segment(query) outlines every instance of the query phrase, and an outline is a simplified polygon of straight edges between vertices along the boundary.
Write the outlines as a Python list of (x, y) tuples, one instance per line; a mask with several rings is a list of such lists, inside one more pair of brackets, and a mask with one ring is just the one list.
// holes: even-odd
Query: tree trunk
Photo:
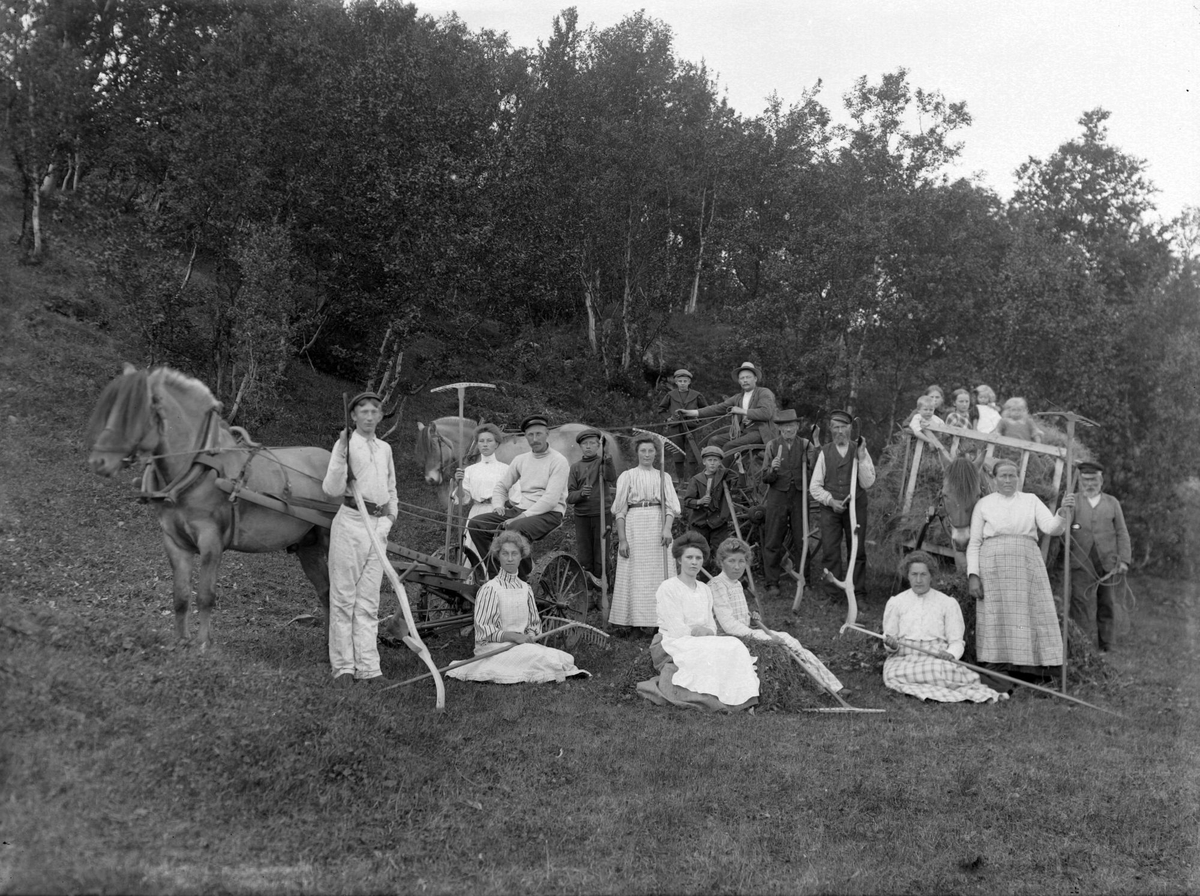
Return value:
[(846, 409), (848, 413), (853, 414), (858, 395), (858, 388), (861, 376), (862, 361), (866, 339), (861, 340), (853, 361), (849, 365), (849, 395)]
[(581, 265), (579, 272), (580, 279), (583, 285), (585, 308), (587, 316), (587, 328), (589, 344), (593, 355), (598, 354), (599, 350), (597, 331), (597, 301), (596, 294), (597, 288), (595, 284), (599, 277), (598, 269), (593, 278), (587, 277)]
[[(698, 309), (698, 297), (702, 270), (703, 256), (708, 228), (705, 221), (705, 212), (708, 191), (706, 187), (702, 192), (698, 232), (698, 244), (692, 286), (689, 299), (685, 308), (685, 314), (694, 314)], [(711, 225), (713, 214), (715, 214), (715, 194), (713, 201), (709, 206), (710, 210), (708, 225)]]
[(629, 368), (632, 360), (633, 328), (630, 311), (632, 303), (632, 289), (631, 276), (633, 233), (633, 205), (630, 203), (626, 235), (626, 241), (624, 265), (624, 281), (622, 301), (622, 322), (624, 333), (624, 347), (622, 352), (621, 371), (626, 372)]

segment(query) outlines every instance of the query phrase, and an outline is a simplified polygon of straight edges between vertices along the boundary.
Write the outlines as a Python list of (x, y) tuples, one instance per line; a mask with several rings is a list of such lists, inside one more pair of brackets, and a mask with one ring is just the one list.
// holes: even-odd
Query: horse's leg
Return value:
[(200, 565), (197, 579), (196, 600), (199, 618), (198, 649), (205, 652), (210, 645), (211, 625), (211, 613), (217, 597), (217, 579), (224, 545), (218, 525), (213, 524), (204, 524), (197, 533), (196, 542), (199, 549)]
[(173, 591), (176, 632), (178, 640), (186, 640), (188, 636), (188, 618), (191, 593), (191, 576), (195, 554), (189, 547), (180, 545), (164, 532), (163, 540), (173, 573)]
[(327, 644), (330, 614), (329, 613), (328, 531), (315, 526), (305, 537), (304, 541), (296, 547), (296, 554), (307, 577), (316, 591), (324, 614)]

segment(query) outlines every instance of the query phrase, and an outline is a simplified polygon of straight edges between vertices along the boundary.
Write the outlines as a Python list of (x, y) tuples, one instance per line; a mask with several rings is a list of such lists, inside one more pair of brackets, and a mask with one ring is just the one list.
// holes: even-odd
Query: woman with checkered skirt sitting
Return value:
[[(942, 702), (993, 702), (1008, 697), (982, 684), (978, 674), (953, 662), (961, 658), (965, 647), (965, 628), (961, 609), (955, 599), (931, 587), (934, 561), (926, 552), (916, 551), (906, 555), (901, 564), (901, 573), (909, 581), (910, 589), (889, 598), (884, 612), (883, 629), (888, 656), (883, 667), (884, 684), (889, 688), (921, 699)], [(931, 656), (914, 648), (941, 653), (940, 657)]]
[(1007, 667), (1010, 674), (1033, 681), (1049, 680), (1063, 663), (1063, 646), (1048, 575), (1038, 544), (1038, 532), (1059, 536), (1068, 527), (1075, 501), (1075, 494), (1066, 494), (1056, 515), (1037, 496), (1021, 492), (1017, 463), (1003, 458), (993, 467), (997, 492), (982, 497), (973, 508), (967, 556), (969, 593), (976, 599), (976, 656), (981, 663)]

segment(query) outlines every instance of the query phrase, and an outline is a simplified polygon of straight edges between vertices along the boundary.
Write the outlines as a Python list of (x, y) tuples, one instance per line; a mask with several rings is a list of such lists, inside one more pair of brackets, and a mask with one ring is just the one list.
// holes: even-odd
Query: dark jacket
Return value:
[(726, 471), (723, 467), (714, 476), (710, 496), (710, 504), (706, 507), (699, 506), (699, 501), (706, 495), (708, 478), (706, 474), (702, 472), (690, 478), (683, 500), (683, 506), (691, 511), (688, 522), (689, 526), (703, 526), (716, 529), (731, 522), (731, 517), (723, 486), (726, 478)]
[[(590, 460), (582, 460), (570, 465), (568, 481), (568, 491), (566, 502), (574, 507), (575, 516), (600, 516), (599, 468), (600, 464), (600, 456)], [(604, 462), (605, 498), (606, 510), (612, 506), (616, 477), (615, 466), (611, 457), (605, 457)], [(591, 494), (585, 499), (582, 494), (583, 487), (590, 484), (592, 489)]]
[(1085, 568), (1085, 562), (1094, 546), (1102, 567), (1094, 572), (1103, 575), (1115, 567), (1119, 562), (1131, 563), (1131, 543), (1120, 503), (1110, 495), (1101, 493), (1100, 501), (1094, 509), (1085, 495), (1077, 494), (1072, 526), (1072, 567)]
[(671, 418), (677, 410), (686, 409), (699, 409), (707, 406), (707, 402), (703, 395), (697, 391), (689, 388), (685, 393), (676, 388), (668, 391), (658, 404), (658, 411)]
[[(789, 493), (793, 491), (806, 492), (808, 485), (807, 478), (811, 471), (812, 462), (815, 461), (815, 453), (809, 440), (797, 436), (793, 441), (791, 449), (788, 449), (782, 437), (774, 439), (767, 444), (764, 451), (762, 480), (773, 490)], [(779, 470), (773, 470), (772, 464), (782, 446), (783, 457)]]
[[(735, 438), (757, 428), (764, 444), (777, 435), (773, 420), (776, 414), (776, 401), (772, 392), (764, 387), (754, 387), (746, 417), (732, 416), (731, 437)], [(702, 418), (723, 415), (736, 406), (741, 407), (744, 392), (739, 391), (717, 404), (700, 409), (698, 416)]]

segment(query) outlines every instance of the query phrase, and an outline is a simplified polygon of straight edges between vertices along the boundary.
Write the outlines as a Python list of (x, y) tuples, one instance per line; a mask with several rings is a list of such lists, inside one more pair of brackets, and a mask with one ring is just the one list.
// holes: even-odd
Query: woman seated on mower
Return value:
[(708, 541), (697, 532), (688, 532), (671, 542), (671, 551), (678, 564), (678, 575), (663, 582), (656, 593), (658, 631), (651, 643), (651, 659), (659, 676), (637, 684), (638, 693), (657, 704), (704, 708), (713, 711), (731, 711), (751, 708), (758, 703), (759, 687), (754, 658), (739, 638), (719, 636), (713, 612), (713, 599), (709, 587), (696, 579), (707, 558)]
[[(752, 547), (737, 538), (728, 538), (721, 543), (716, 552), (716, 561), (722, 572), (709, 583), (713, 598), (714, 613), (718, 634), (769, 642), (775, 640), (763, 630), (750, 627), (752, 618), (740, 581), (752, 558)], [(831, 691), (835, 693), (843, 689), (843, 685), (816, 656), (806, 649), (790, 633), (774, 632), (787, 648), (803, 663), (809, 674), (818, 679)]]
[[(965, 646), (965, 628), (960, 606), (955, 599), (931, 587), (934, 561), (926, 552), (916, 551), (906, 555), (901, 564), (901, 573), (909, 581), (909, 589), (889, 599), (884, 611), (883, 630), (888, 657), (884, 662), (883, 676), (886, 687), (923, 699), (944, 702), (993, 702), (1007, 696), (982, 684), (978, 674), (951, 661), (961, 659)], [(917, 650), (914, 646), (940, 655), (935, 657)]]
[[(455, 504), (461, 506), (469, 506), (468, 520), (491, 511), (492, 494), (496, 484), (507, 472), (510, 466), (496, 458), (496, 451), (502, 439), (502, 433), (494, 423), (484, 423), (474, 430), (474, 441), (480, 456), (479, 461), (464, 468), (460, 466), (456, 471), (452, 497)], [(463, 526), (463, 545), (473, 554), (475, 560), (480, 559), (466, 527)], [(519, 485), (514, 485), (509, 494), (509, 500), (519, 500)]]
[(534, 642), (542, 633), (542, 625), (531, 587), (517, 576), (521, 561), (531, 556), (531, 543), (519, 532), (504, 530), (492, 541), (491, 550), (500, 567), (500, 573), (480, 587), (476, 597), (474, 619), (476, 656), (489, 654), (514, 644), (496, 655), (447, 672), (448, 676), (459, 680), (504, 683), (561, 681), (568, 677), (589, 674), (575, 667), (572, 654)]

